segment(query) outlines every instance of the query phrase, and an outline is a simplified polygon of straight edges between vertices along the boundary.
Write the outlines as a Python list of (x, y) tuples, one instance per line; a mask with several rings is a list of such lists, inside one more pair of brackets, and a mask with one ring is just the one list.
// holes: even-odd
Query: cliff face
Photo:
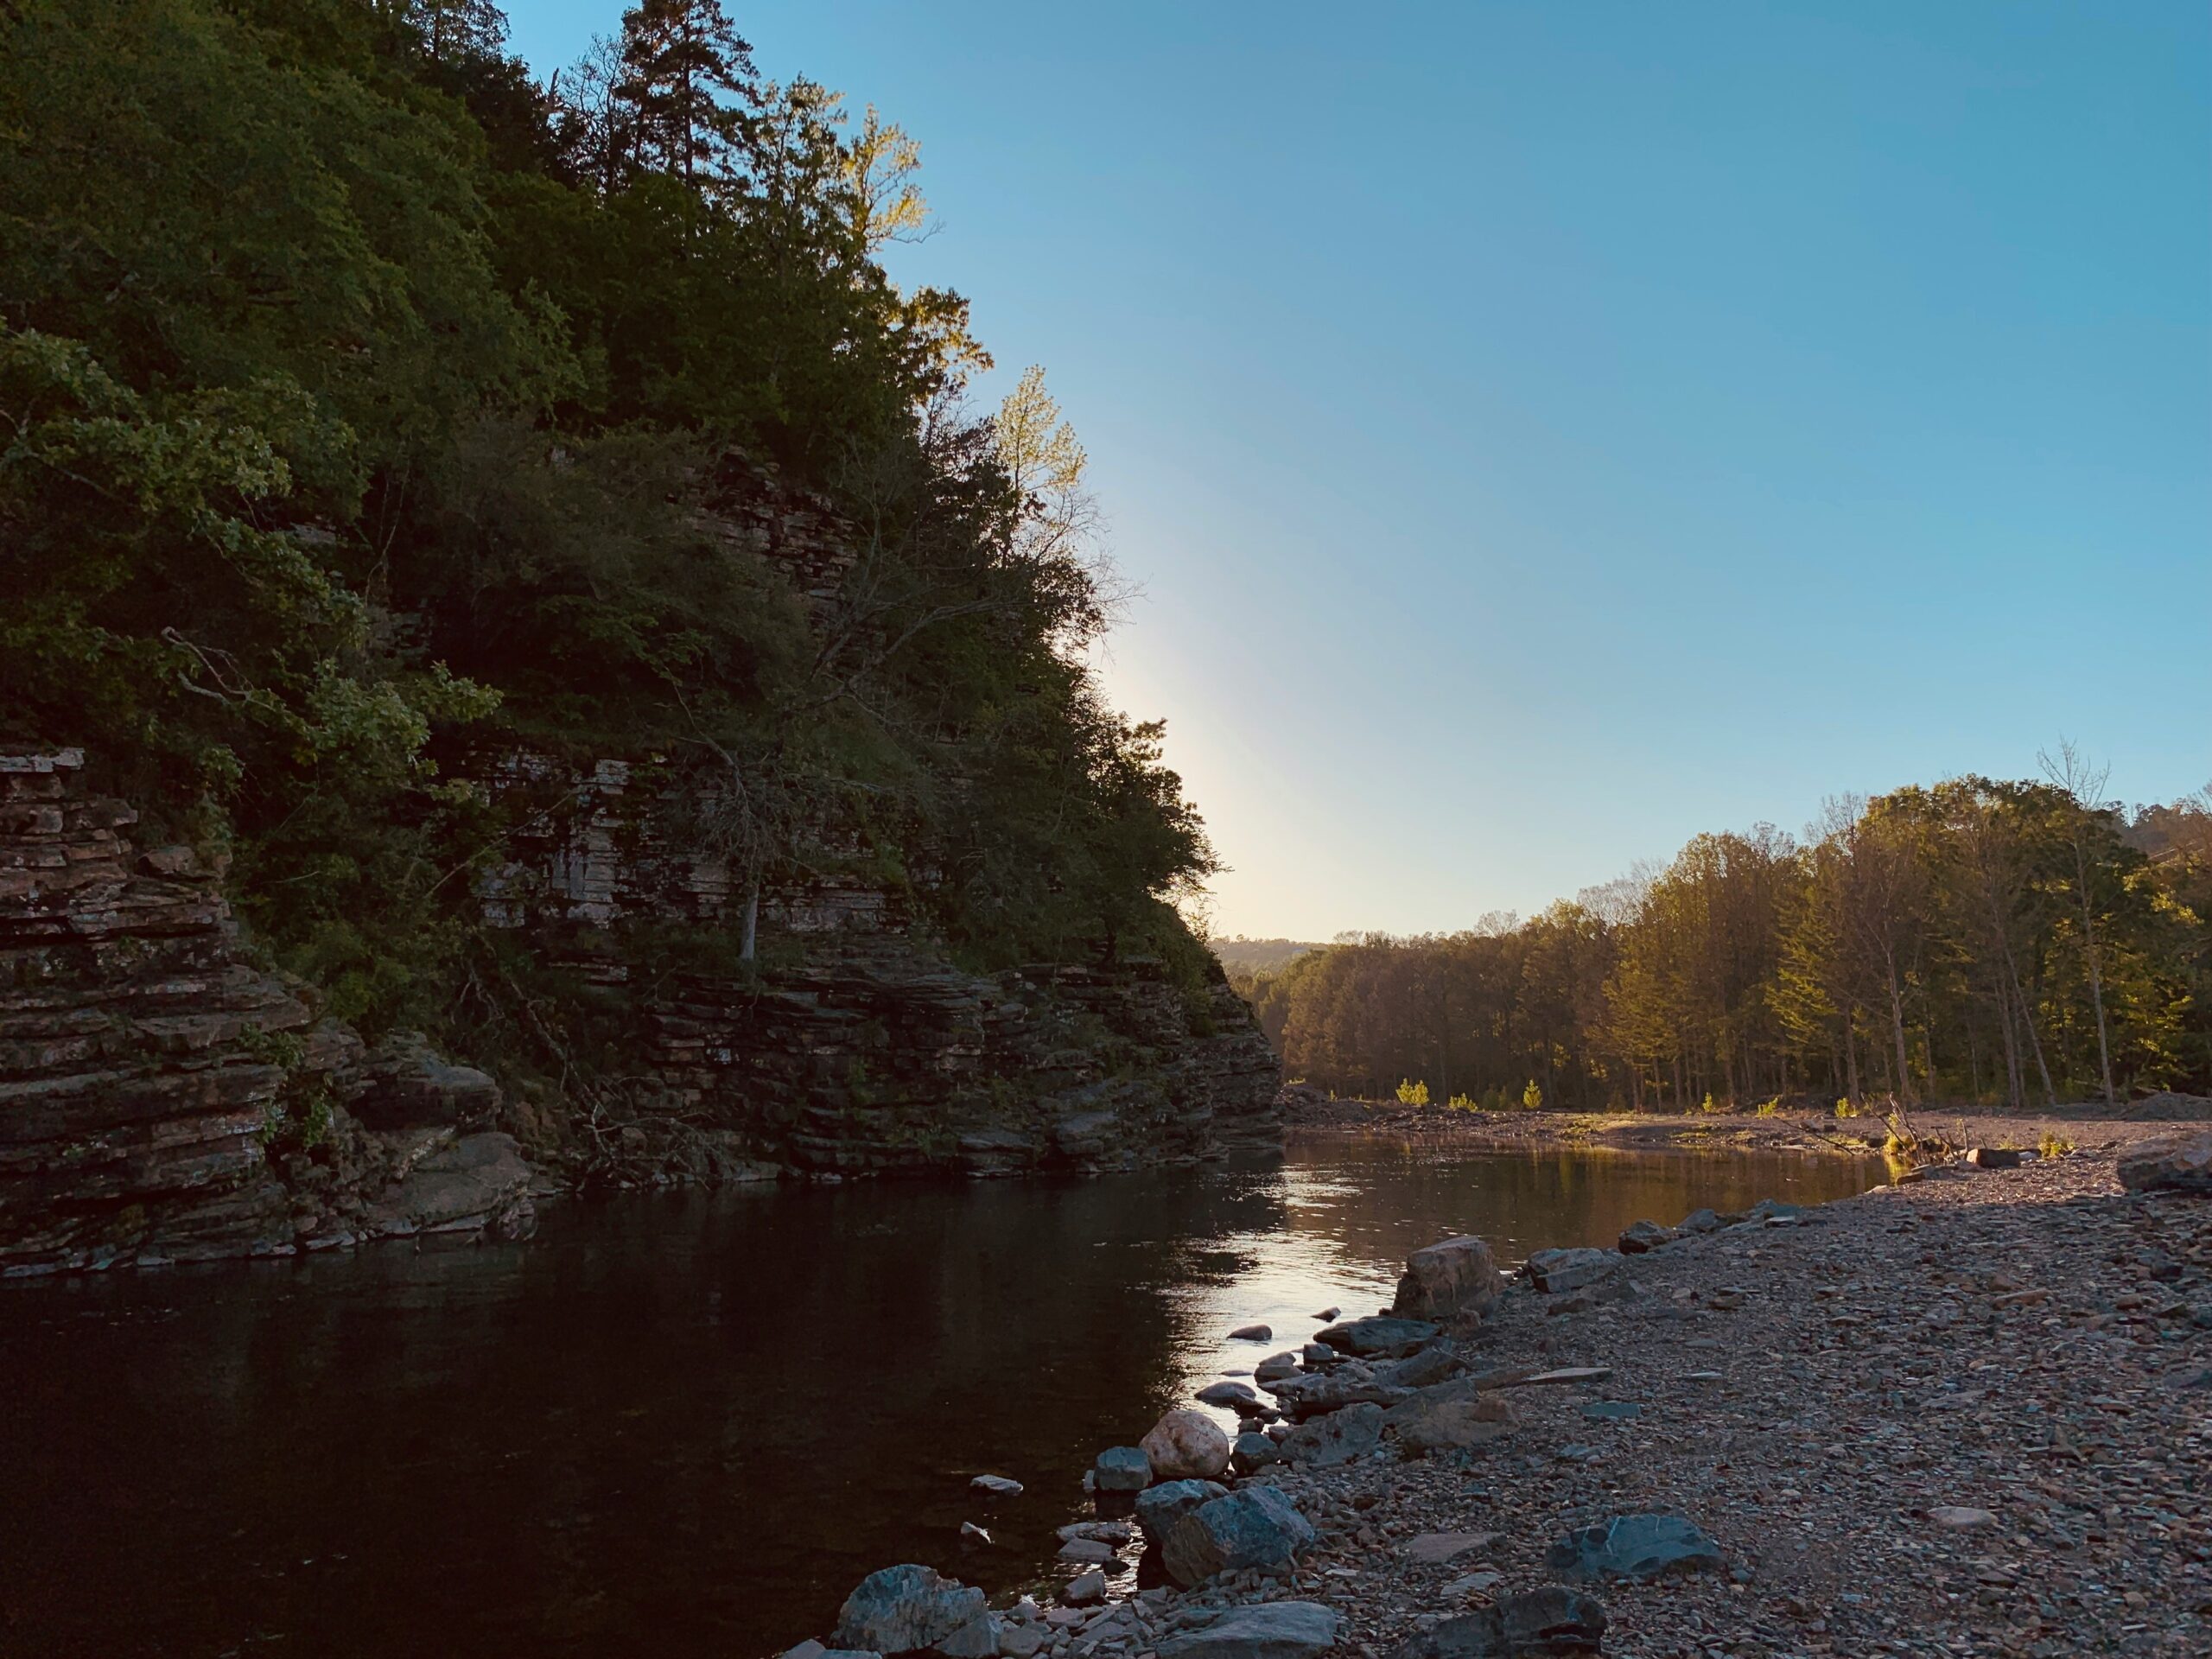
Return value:
[(483, 1074), (446, 1065), (404, 1040), (369, 1053), (352, 1031), (314, 1018), (296, 989), (246, 961), (217, 878), (181, 847), (138, 850), (124, 833), (137, 816), (126, 804), (86, 794), (79, 753), (0, 753), (0, 1272), (11, 1274), (321, 1249), (382, 1236), (527, 1230), (531, 1172), (509, 1136), (488, 1129), (499, 1092)]
[(567, 814), (543, 821), (486, 887), (486, 913), (572, 970), (581, 995), (626, 997), (629, 1091), (613, 1114), (568, 1097), (517, 1111), (485, 1073), (448, 1064), (404, 1036), (370, 1051), (344, 1026), (315, 1020), (303, 991), (249, 961), (214, 874), (182, 847), (137, 849), (125, 834), (135, 811), (85, 791), (79, 753), (0, 753), (0, 1272), (14, 1274), (331, 1249), (385, 1236), (516, 1235), (531, 1226), (533, 1171), (509, 1128), (550, 1163), (637, 1175), (753, 1179), (787, 1172), (865, 1173), (1123, 1167), (1274, 1141), (1279, 1065), (1241, 1000), (1217, 980), (1195, 998), (1148, 960), (976, 976), (952, 967), (912, 935), (895, 895), (858, 881), (830, 880), (765, 896), (763, 918), (791, 948), (760, 970), (649, 975), (647, 923), (729, 921), (728, 887), (711, 861), (654, 840), (630, 767), (607, 762), (566, 787)]

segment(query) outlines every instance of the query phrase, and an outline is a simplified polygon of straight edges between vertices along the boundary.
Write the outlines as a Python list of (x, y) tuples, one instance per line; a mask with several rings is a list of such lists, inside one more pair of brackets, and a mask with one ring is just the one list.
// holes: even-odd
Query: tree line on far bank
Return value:
[(1507, 916), (1455, 935), (1357, 936), (1239, 982), (1294, 1078), (1369, 1098), (1405, 1093), (1443, 1104), (1675, 1110), (1814, 1095), (1824, 1101), (1975, 1102), (2022, 1108), (2173, 1088), (2212, 1093), (2212, 795), (2129, 812), (2096, 798), (2104, 779), (2064, 747), (2037, 782), (1967, 777), (1833, 804), (1801, 841), (1770, 827), (1696, 836), (1666, 867), (1587, 891), (1523, 922)]

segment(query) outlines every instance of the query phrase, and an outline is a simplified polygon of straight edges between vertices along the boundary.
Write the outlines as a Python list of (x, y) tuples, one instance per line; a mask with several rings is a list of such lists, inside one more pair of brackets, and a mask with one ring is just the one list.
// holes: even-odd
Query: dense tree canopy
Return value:
[[(1027, 379), (1002, 421), (964, 413), (964, 376), (986, 361), (957, 294), (893, 284), (874, 256), (925, 222), (912, 138), (809, 81), (769, 82), (718, 0), (642, 0), (578, 66), (540, 84), (504, 51), (504, 18), (485, 0), (28, 0), (0, 10), (0, 738), (85, 745), (177, 833), (231, 845), (241, 906), (279, 957), (334, 989), (340, 1013), (435, 1022), (472, 930), (468, 869), (494, 853), (508, 824), (467, 779), (471, 757), (521, 742), (562, 758), (649, 756), (702, 779), (699, 830), (756, 889), (837, 852), (912, 888), (923, 925), (980, 962), (1102, 949), (1191, 949), (1171, 901), (1212, 867), (1204, 833), (1148, 728), (1103, 705), (1080, 654), (1109, 608), (1081, 532), (1080, 450)], [(855, 529), (851, 575), (810, 608), (785, 571), (716, 532), (709, 508), (731, 454), (825, 499)]]
[(1401, 1081), (1425, 1084), (1433, 1100), (1516, 1104), (1532, 1081), (1548, 1103), (1578, 1108), (1748, 1104), (1784, 1095), (2051, 1103), (2158, 1087), (2212, 1087), (2212, 801), (2124, 812), (2094, 798), (2070, 765), (2033, 784), (1967, 778), (1835, 806), (1802, 844), (1771, 830), (1696, 837), (1662, 871), (1586, 894), (1522, 924), (1504, 918), (1469, 934), (1408, 938), (1368, 937), (1306, 954), (1247, 986), (1292, 1075), (1344, 1091), (1387, 1096)]

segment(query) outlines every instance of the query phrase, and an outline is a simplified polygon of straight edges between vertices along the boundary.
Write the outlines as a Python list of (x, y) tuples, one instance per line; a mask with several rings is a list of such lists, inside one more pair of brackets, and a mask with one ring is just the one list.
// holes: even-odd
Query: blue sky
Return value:
[[(880, 108), (919, 139), (938, 234), (896, 259), (899, 276), (958, 288), (1000, 365), (980, 404), (1035, 361), (1087, 445), (1117, 565), (1142, 588), (1103, 667), (1122, 707), (1169, 721), (1169, 747), (1232, 870), (1215, 883), (1217, 931), (1325, 938), (1340, 929), (1455, 930), (1492, 909), (1534, 910), (1712, 829), (1804, 824), (1827, 796), (1971, 772), (2025, 776), (2063, 732), (2110, 764), (2114, 796), (2167, 798), (2212, 781), (2212, 10), (2193, 0), (2113, 3), (1558, 3), (1433, 5), (731, 3), (765, 73), (808, 76)], [(517, 0), (512, 44), (543, 73), (618, 22), (615, 0)]]

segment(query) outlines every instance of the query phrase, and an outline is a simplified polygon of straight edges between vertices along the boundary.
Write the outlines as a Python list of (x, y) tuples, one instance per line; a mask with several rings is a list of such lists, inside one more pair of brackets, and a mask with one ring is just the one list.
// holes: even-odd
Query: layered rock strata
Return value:
[(185, 847), (136, 848), (124, 832), (137, 817), (126, 804), (86, 792), (78, 751), (0, 753), (0, 1271), (10, 1274), (296, 1252), (395, 1234), (526, 1230), (531, 1171), (510, 1138), (488, 1130), (498, 1090), (482, 1074), (446, 1065), (404, 1040), (370, 1052), (345, 1026), (316, 1020), (297, 989), (247, 960), (217, 877)]

